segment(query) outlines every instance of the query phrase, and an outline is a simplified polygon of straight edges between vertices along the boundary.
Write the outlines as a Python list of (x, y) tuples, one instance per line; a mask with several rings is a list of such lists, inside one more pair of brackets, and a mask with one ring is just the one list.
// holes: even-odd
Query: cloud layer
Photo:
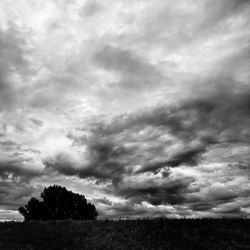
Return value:
[(139, 216), (194, 217), (249, 216), (250, 192), (249, 179), (250, 153), (250, 47), (249, 43), (250, 5), (248, 0), (220, 0), (212, 4), (207, 0), (195, 1), (173, 0), (131, 1), (77, 1), (71, 2), (60, 0), (42, 2), (22, 0), (18, 2), (3, 0), (0, 4), (0, 196), (0, 219), (21, 219), (15, 211), (19, 205), (23, 205), (31, 195), (37, 195), (44, 186), (56, 183), (83, 194), (95, 203), (102, 217)]

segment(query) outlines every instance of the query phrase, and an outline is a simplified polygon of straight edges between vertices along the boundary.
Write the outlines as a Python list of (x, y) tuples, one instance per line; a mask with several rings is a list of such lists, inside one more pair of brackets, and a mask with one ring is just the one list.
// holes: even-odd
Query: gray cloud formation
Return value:
[(7, 209), (14, 210), (19, 206), (25, 204), (33, 193), (34, 193), (35, 189), (30, 185), (22, 183), (14, 182), (16, 181), (10, 182), (0, 181), (0, 207), (3, 208)]
[(0, 161), (0, 175), (1, 179), (6, 180), (10, 180), (17, 179), (22, 182), (26, 182), (35, 177), (41, 176), (42, 174), (40, 170), (33, 169), (28, 166), (24, 163), (28, 160), (27, 159), (21, 158), (14, 160)]
[(161, 72), (151, 64), (144, 58), (140, 58), (139, 56), (135, 55), (135, 52), (119, 48), (109, 46), (105, 46), (100, 52), (96, 53), (94, 57), (94, 61), (102, 67), (108, 70), (110, 70), (120, 74), (121, 79), (118, 83), (114, 83), (114, 87), (118, 87), (121, 92), (121, 89), (127, 90), (131, 88), (134, 90), (138, 90), (142, 91), (144, 89), (148, 90), (155, 86), (155, 82), (157, 82), (157, 86), (159, 87), (162, 76)]
[[(212, 148), (222, 148), (221, 163), (227, 162), (222, 169), (226, 177), (230, 169), (227, 164), (232, 163), (234, 168), (241, 171), (243, 167), (238, 167), (237, 162), (244, 161), (244, 169), (249, 167), (249, 154), (235, 154), (233, 160), (226, 157), (228, 150), (228, 145), (239, 145), (249, 147), (250, 136), (249, 132), (250, 118), (249, 108), (250, 93), (248, 88), (234, 93), (234, 89), (228, 90), (224, 88), (217, 91), (213, 91), (206, 98), (196, 99), (171, 107), (161, 106), (145, 111), (116, 117), (108, 122), (99, 122), (91, 124), (92, 135), (88, 137), (75, 137), (71, 133), (69, 136), (75, 143), (87, 146), (88, 154), (88, 164), (83, 164), (77, 168), (71, 163), (67, 162), (67, 156), (61, 159), (59, 155), (51, 161), (45, 162), (46, 167), (67, 175), (77, 175), (81, 178), (93, 177), (99, 180), (112, 180), (112, 192), (129, 200), (136, 204), (146, 201), (150, 204), (157, 206), (161, 205), (186, 206), (192, 211), (217, 213), (213, 209), (229, 202), (249, 196), (249, 188), (239, 191), (233, 185), (233, 191), (228, 191), (225, 187), (215, 192), (207, 187), (207, 193), (202, 194), (201, 184), (197, 184), (199, 177), (185, 175), (181, 177), (176, 177), (167, 169), (183, 167), (193, 167), (204, 162), (214, 160), (207, 158)], [(231, 214), (238, 211), (240, 216), (245, 213), (236, 210), (231, 210)], [(234, 175), (238, 175), (242, 173), (235, 170)], [(150, 178), (144, 177), (150, 174)]]
[(30, 52), (27, 41), (21, 32), (13, 24), (9, 24), (11, 28), (7, 31), (2, 31), (0, 28), (0, 91), (0, 109), (11, 109), (14, 105), (18, 103), (19, 98), (21, 98), (23, 93), (19, 93), (22, 92), (22, 87), (20, 91), (20, 89), (17, 83), (14, 78), (20, 76), (24, 81), (26, 76), (27, 77), (31, 70), (27, 58), (27, 56)]
[(77, 191), (87, 190), (104, 216), (155, 216), (159, 215), (174, 216), (249, 216), (250, 140), (250, 69), (249, 44), (250, 4), (248, 0), (219, 0), (213, 3), (209, 0), (193, 1), (178, 0), (124, 1), (77, 1), (73, 2), (57, 1), (42, 2), (2, 0), (0, 4), (1, 21), (0, 28), (0, 178), (0, 207), (11, 209), (27, 200), (28, 196), (35, 192), (38, 184), (64, 183), (70, 187), (77, 186)]

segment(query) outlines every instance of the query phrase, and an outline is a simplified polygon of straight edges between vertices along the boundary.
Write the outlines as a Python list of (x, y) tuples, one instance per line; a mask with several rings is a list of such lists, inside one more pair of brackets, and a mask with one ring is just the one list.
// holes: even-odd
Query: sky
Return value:
[(0, 220), (23, 220), (17, 209), (27, 203), (31, 196), (39, 197), (44, 187), (55, 184), (64, 186), (71, 191), (84, 194), (88, 200), (96, 206), (100, 218), (141, 217), (193, 218), (208, 217), (250, 217), (250, 20), (250, 0), (104, 0), (45, 0), (0, 0)]

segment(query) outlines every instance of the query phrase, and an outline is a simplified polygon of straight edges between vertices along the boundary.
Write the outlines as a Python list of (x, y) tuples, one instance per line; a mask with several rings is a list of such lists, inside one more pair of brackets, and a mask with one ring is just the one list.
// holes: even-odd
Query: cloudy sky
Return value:
[(38, 196), (45, 186), (55, 184), (62, 185), (75, 192), (83, 193), (97, 208), (101, 218), (149, 216), (184, 217), (213, 217), (238, 216), (249, 217), (250, 213), (250, 15), (250, 1), (246, 0), (98, 0), (45, 0), (0, 0), (0, 219), (23, 219), (17, 212), (18, 207), (25, 204), (31, 196)]

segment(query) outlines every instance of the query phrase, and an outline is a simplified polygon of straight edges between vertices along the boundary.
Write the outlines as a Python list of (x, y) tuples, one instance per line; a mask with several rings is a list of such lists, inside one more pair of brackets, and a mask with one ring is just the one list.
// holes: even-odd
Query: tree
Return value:
[(24, 217), (25, 221), (34, 220), (68, 220), (66, 219), (75, 220), (91, 220), (95, 219), (98, 215), (95, 206), (92, 204), (87, 202), (84, 195), (82, 195), (69, 191), (64, 187), (56, 185), (45, 188), (41, 194), (42, 201), (40, 201), (36, 198), (32, 197), (24, 207), (20, 207), (19, 211)]

